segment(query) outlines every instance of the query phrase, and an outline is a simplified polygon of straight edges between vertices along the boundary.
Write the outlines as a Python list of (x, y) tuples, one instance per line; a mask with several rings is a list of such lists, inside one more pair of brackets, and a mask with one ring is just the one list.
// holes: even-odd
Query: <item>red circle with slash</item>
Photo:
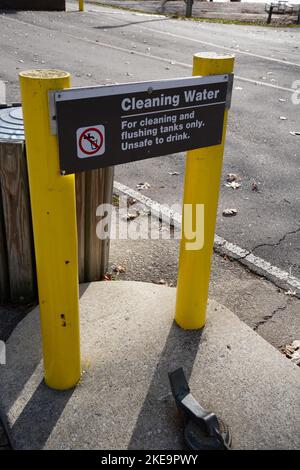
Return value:
[[(79, 147), (82, 153), (86, 154), (87, 155), (92, 155), (98, 152), (101, 148), (103, 144), (104, 139), (102, 133), (96, 128), (88, 128), (80, 135), (79, 142)], [(99, 143), (98, 141), (94, 141), (88, 134), (92, 133), (90, 132), (96, 133), (96, 134), (99, 138)], [(83, 141), (84, 141), (87, 140), (91, 145), (91, 150), (87, 150), (83, 145)]]

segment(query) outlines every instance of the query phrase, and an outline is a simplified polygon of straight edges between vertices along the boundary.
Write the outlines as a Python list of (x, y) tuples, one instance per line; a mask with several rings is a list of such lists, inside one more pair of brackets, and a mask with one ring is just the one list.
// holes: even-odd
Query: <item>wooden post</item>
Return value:
[(5, 230), (4, 220), (3, 213), (3, 209), (1, 191), (0, 192), (0, 303), (6, 303), (9, 299), (9, 289), (8, 274), (7, 253), (6, 249)]
[(101, 280), (101, 273), (102, 241), (97, 238), (96, 233), (97, 220), (96, 215), (96, 211), (99, 204), (103, 201), (104, 189), (104, 170), (94, 170), (86, 173), (85, 200), (86, 213), (87, 215), (85, 222), (85, 279), (91, 281)]
[(80, 173), (76, 175), (76, 199), (77, 211), (78, 243), (79, 277), (80, 282), (90, 282), (103, 279), (108, 268), (109, 252), (110, 239), (99, 240), (96, 233), (96, 228), (98, 221), (96, 214), (97, 207), (102, 204), (111, 204), (112, 202), (114, 167), (105, 168), (84, 173)]
[[(104, 179), (105, 179), (103, 199), (103, 203), (112, 204), (113, 186), (114, 174), (114, 166), (108, 167), (103, 169), (105, 174)], [(108, 238), (102, 241), (102, 246), (101, 267), (100, 265), (101, 273), (101, 278), (103, 278), (104, 274), (107, 272), (109, 259), (109, 255), (110, 239)]]
[(268, 16), (267, 20), (267, 24), (270, 24), (271, 22), (272, 15), (273, 11), (273, 5), (270, 5)]
[[(37, 294), (35, 260), (33, 245), (32, 225), (25, 146), (24, 142), (2, 140), (0, 144), (0, 303), (12, 302), (17, 303), (36, 301)], [(105, 203), (112, 204), (114, 166), (87, 173), (77, 173), (76, 178), (76, 201), (78, 248), (78, 271), (80, 283), (103, 279), (108, 267), (110, 239), (98, 240), (96, 232), (96, 227), (99, 220), (96, 214), (96, 210), (99, 205)]]
[(0, 147), (0, 182), (2, 198), (2, 205), (5, 240), (9, 283), (10, 289), (10, 300), (15, 303), (32, 302), (36, 295), (36, 286), (34, 270), (34, 258), (33, 241), (31, 221), (31, 214), (29, 198), (28, 179), (26, 164), (26, 160), (23, 142), (1, 142)]
[(186, 18), (191, 18), (192, 14), (193, 0), (186, 0)]

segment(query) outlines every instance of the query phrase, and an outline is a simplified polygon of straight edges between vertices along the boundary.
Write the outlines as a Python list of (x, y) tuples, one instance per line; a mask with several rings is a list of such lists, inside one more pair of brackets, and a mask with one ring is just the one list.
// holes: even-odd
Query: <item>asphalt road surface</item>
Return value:
[[(228, 240), (248, 250), (295, 276), (300, 277), (300, 136), (289, 133), (300, 130), (300, 106), (292, 103), (292, 83), (300, 78), (300, 28), (272, 28), (202, 23), (172, 19), (162, 16), (141, 14), (87, 4), (87, 12), (78, 13), (73, 2), (66, 13), (32, 12), (0, 13), (1, 79), (7, 81), (7, 97), (9, 102), (19, 100), (18, 71), (34, 68), (57, 68), (72, 72), (74, 86), (82, 86), (191, 76), (192, 54), (202, 51), (236, 52), (235, 78), (232, 104), (230, 114), (216, 233)], [(132, 188), (141, 182), (148, 182), (151, 187), (143, 193), (158, 202), (168, 204), (181, 203), (185, 160), (183, 153), (119, 166), (116, 169), (116, 180)], [(225, 187), (227, 173), (239, 174), (241, 187), (235, 190)], [(237, 216), (230, 218), (221, 217), (224, 208), (237, 208)], [(254, 182), (259, 191), (251, 190)], [(170, 175), (175, 171), (180, 175)]]

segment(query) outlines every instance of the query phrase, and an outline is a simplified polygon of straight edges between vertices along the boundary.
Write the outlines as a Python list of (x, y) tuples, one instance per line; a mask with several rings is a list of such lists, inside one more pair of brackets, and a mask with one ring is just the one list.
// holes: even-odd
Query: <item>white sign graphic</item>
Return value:
[(83, 127), (79, 128), (76, 133), (77, 143), (77, 154), (78, 158), (86, 158), (98, 156), (103, 155), (105, 151), (105, 129), (103, 125), (94, 125), (96, 126)]

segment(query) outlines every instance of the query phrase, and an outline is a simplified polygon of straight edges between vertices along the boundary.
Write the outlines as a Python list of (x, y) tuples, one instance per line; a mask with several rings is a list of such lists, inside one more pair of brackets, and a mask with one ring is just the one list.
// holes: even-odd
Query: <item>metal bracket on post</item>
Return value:
[(49, 119), (51, 135), (57, 135), (57, 125), (56, 114), (55, 95), (56, 91), (49, 91), (48, 93), (49, 113)]
[(233, 87), (234, 74), (233, 73), (229, 73), (231, 74), (228, 74), (228, 80), (227, 91), (226, 100), (225, 109), (230, 109), (231, 105), (231, 103)]

